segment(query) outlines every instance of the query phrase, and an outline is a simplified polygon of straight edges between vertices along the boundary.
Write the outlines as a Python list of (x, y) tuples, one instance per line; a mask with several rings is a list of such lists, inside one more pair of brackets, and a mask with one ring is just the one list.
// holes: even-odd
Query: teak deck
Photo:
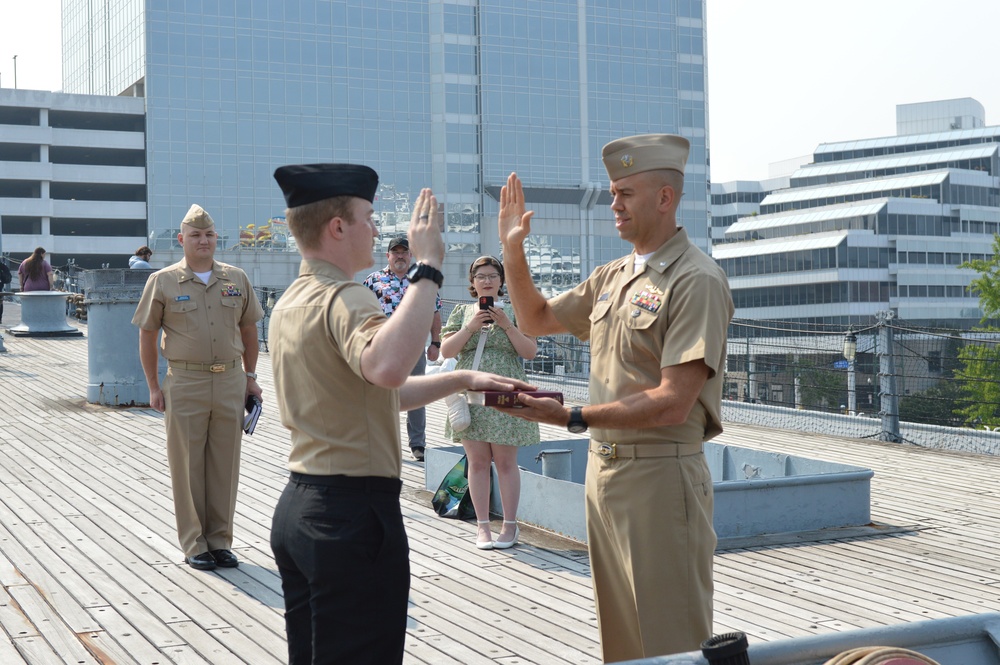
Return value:
[[(176, 543), (161, 417), (151, 410), (110, 408), (86, 404), (87, 340), (5, 336), (8, 353), (0, 355), (0, 664), (52, 664), (285, 663), (281, 589), (268, 544), (271, 514), (286, 477), (287, 436), (276, 416), (269, 355), (262, 353), (258, 372), (265, 392), (264, 412), (254, 435), (245, 437), (234, 549), (242, 561), (239, 569), (202, 573), (184, 565)], [(750, 642), (1000, 610), (1000, 493), (1000, 459), (887, 444), (732, 425), (718, 441), (869, 467), (877, 473), (872, 482), (872, 519), (885, 530), (875, 535), (828, 534), (829, 539), (718, 552), (716, 560), (716, 632), (745, 631)], [(411, 548), (412, 579), (406, 663), (505, 664), (600, 663), (586, 551), (579, 544), (533, 529), (523, 529), (521, 547), (485, 553), (474, 548), (475, 525), (434, 516), (423, 488), (423, 465), (413, 462), (404, 444), (403, 507)], [(428, 432), (431, 445), (443, 445), (443, 405), (429, 407)], [(543, 439), (567, 438), (563, 429), (542, 427)]]

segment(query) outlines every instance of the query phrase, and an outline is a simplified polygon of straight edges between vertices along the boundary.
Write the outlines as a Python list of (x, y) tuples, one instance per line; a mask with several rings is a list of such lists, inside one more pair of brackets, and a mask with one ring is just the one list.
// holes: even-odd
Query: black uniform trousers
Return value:
[(274, 511), (270, 543), (282, 581), (290, 665), (311, 665), (339, 663), (385, 665), (403, 662), (409, 587), (409, 551), (399, 503), (401, 480), (382, 477), (315, 476), (293, 473)]

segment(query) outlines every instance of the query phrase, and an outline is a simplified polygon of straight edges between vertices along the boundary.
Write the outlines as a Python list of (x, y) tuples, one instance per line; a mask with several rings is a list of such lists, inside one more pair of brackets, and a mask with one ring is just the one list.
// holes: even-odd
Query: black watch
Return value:
[(433, 347), (441, 348), (441, 342), (439, 341), (431, 341), (430, 344), (430, 346), (435, 346)]
[(421, 263), (416, 263), (408, 270), (407, 277), (411, 284), (425, 278), (428, 278), (435, 282), (439, 288), (443, 285), (444, 276), (441, 271), (431, 266)]
[(588, 430), (588, 425), (582, 415), (582, 407), (578, 406), (575, 406), (570, 408), (570, 417), (567, 426), (568, 431), (575, 434), (582, 434)]

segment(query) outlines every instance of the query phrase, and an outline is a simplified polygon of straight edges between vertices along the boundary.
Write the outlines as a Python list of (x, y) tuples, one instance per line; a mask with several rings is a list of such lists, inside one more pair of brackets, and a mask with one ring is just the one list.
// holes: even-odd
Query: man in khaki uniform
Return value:
[(513, 173), (502, 190), (499, 229), (512, 303), (524, 332), (535, 336), (569, 332), (591, 344), (590, 406), (566, 408), (554, 400), (521, 397), (527, 408), (512, 411), (515, 416), (567, 427), (573, 433), (592, 432), (585, 490), (589, 548), (601, 642), (605, 663), (696, 650), (712, 633), (712, 565), (716, 538), (712, 525), (713, 485), (701, 444), (722, 432), (720, 413), (728, 325), (734, 310), (725, 273), (690, 241), (676, 220), (689, 144), (682, 136), (644, 135), (614, 141), (603, 148), (603, 159), (611, 180), (612, 207), (619, 236), (634, 245), (634, 253), (600, 267), (579, 286), (548, 301), (533, 287), (523, 247), (533, 213), (525, 211), (522, 185)]
[(409, 245), (417, 261), (409, 270), (406, 296), (388, 320), (372, 292), (351, 276), (373, 265), (373, 244), (378, 235), (372, 203), (378, 183), (377, 173), (366, 166), (346, 164), (280, 166), (274, 175), (287, 201), (286, 219), (303, 257), (298, 277), (282, 296), (271, 314), (269, 336), (280, 420), (291, 431), (290, 479), (275, 509), (270, 542), (282, 580), (290, 665), (329, 663), (389, 665), (403, 661), (409, 581), (408, 545), (399, 504), (402, 465), (399, 411), (413, 409), (463, 389), (527, 389), (529, 384), (505, 377), (463, 370), (430, 376), (410, 376), (431, 325), (444, 255), (441, 212), (431, 190), (420, 191), (409, 227)]
[[(183, 260), (150, 275), (131, 323), (140, 327), (140, 359), (149, 388), (151, 406), (164, 414), (178, 537), (188, 565), (201, 570), (238, 566), (238, 560), (231, 550), (239, 471), (244, 405), (249, 394), (262, 395), (254, 374), (258, 357), (257, 323), (264, 314), (247, 276), (241, 269), (214, 261), (217, 237), (212, 217), (198, 205), (192, 205), (182, 222), (178, 239), (184, 250)], [(162, 389), (158, 377), (157, 335), (162, 328), (162, 353), (168, 361), (168, 370)]]

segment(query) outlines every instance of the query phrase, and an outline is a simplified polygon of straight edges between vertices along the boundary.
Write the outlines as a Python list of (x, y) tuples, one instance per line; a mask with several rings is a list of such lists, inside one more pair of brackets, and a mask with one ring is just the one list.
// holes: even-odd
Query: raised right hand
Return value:
[(508, 176), (507, 184), (501, 189), (500, 198), (500, 207), (498, 217), (498, 230), (501, 244), (520, 247), (530, 232), (530, 221), (534, 211), (525, 211), (525, 202), (522, 184), (515, 172)]
[(438, 269), (442, 267), (444, 255), (444, 244), (442, 235), (443, 223), (442, 213), (439, 209), (437, 200), (430, 189), (424, 188), (420, 193), (414, 206), (408, 232), (408, 237), (411, 251), (415, 261), (427, 264)]

